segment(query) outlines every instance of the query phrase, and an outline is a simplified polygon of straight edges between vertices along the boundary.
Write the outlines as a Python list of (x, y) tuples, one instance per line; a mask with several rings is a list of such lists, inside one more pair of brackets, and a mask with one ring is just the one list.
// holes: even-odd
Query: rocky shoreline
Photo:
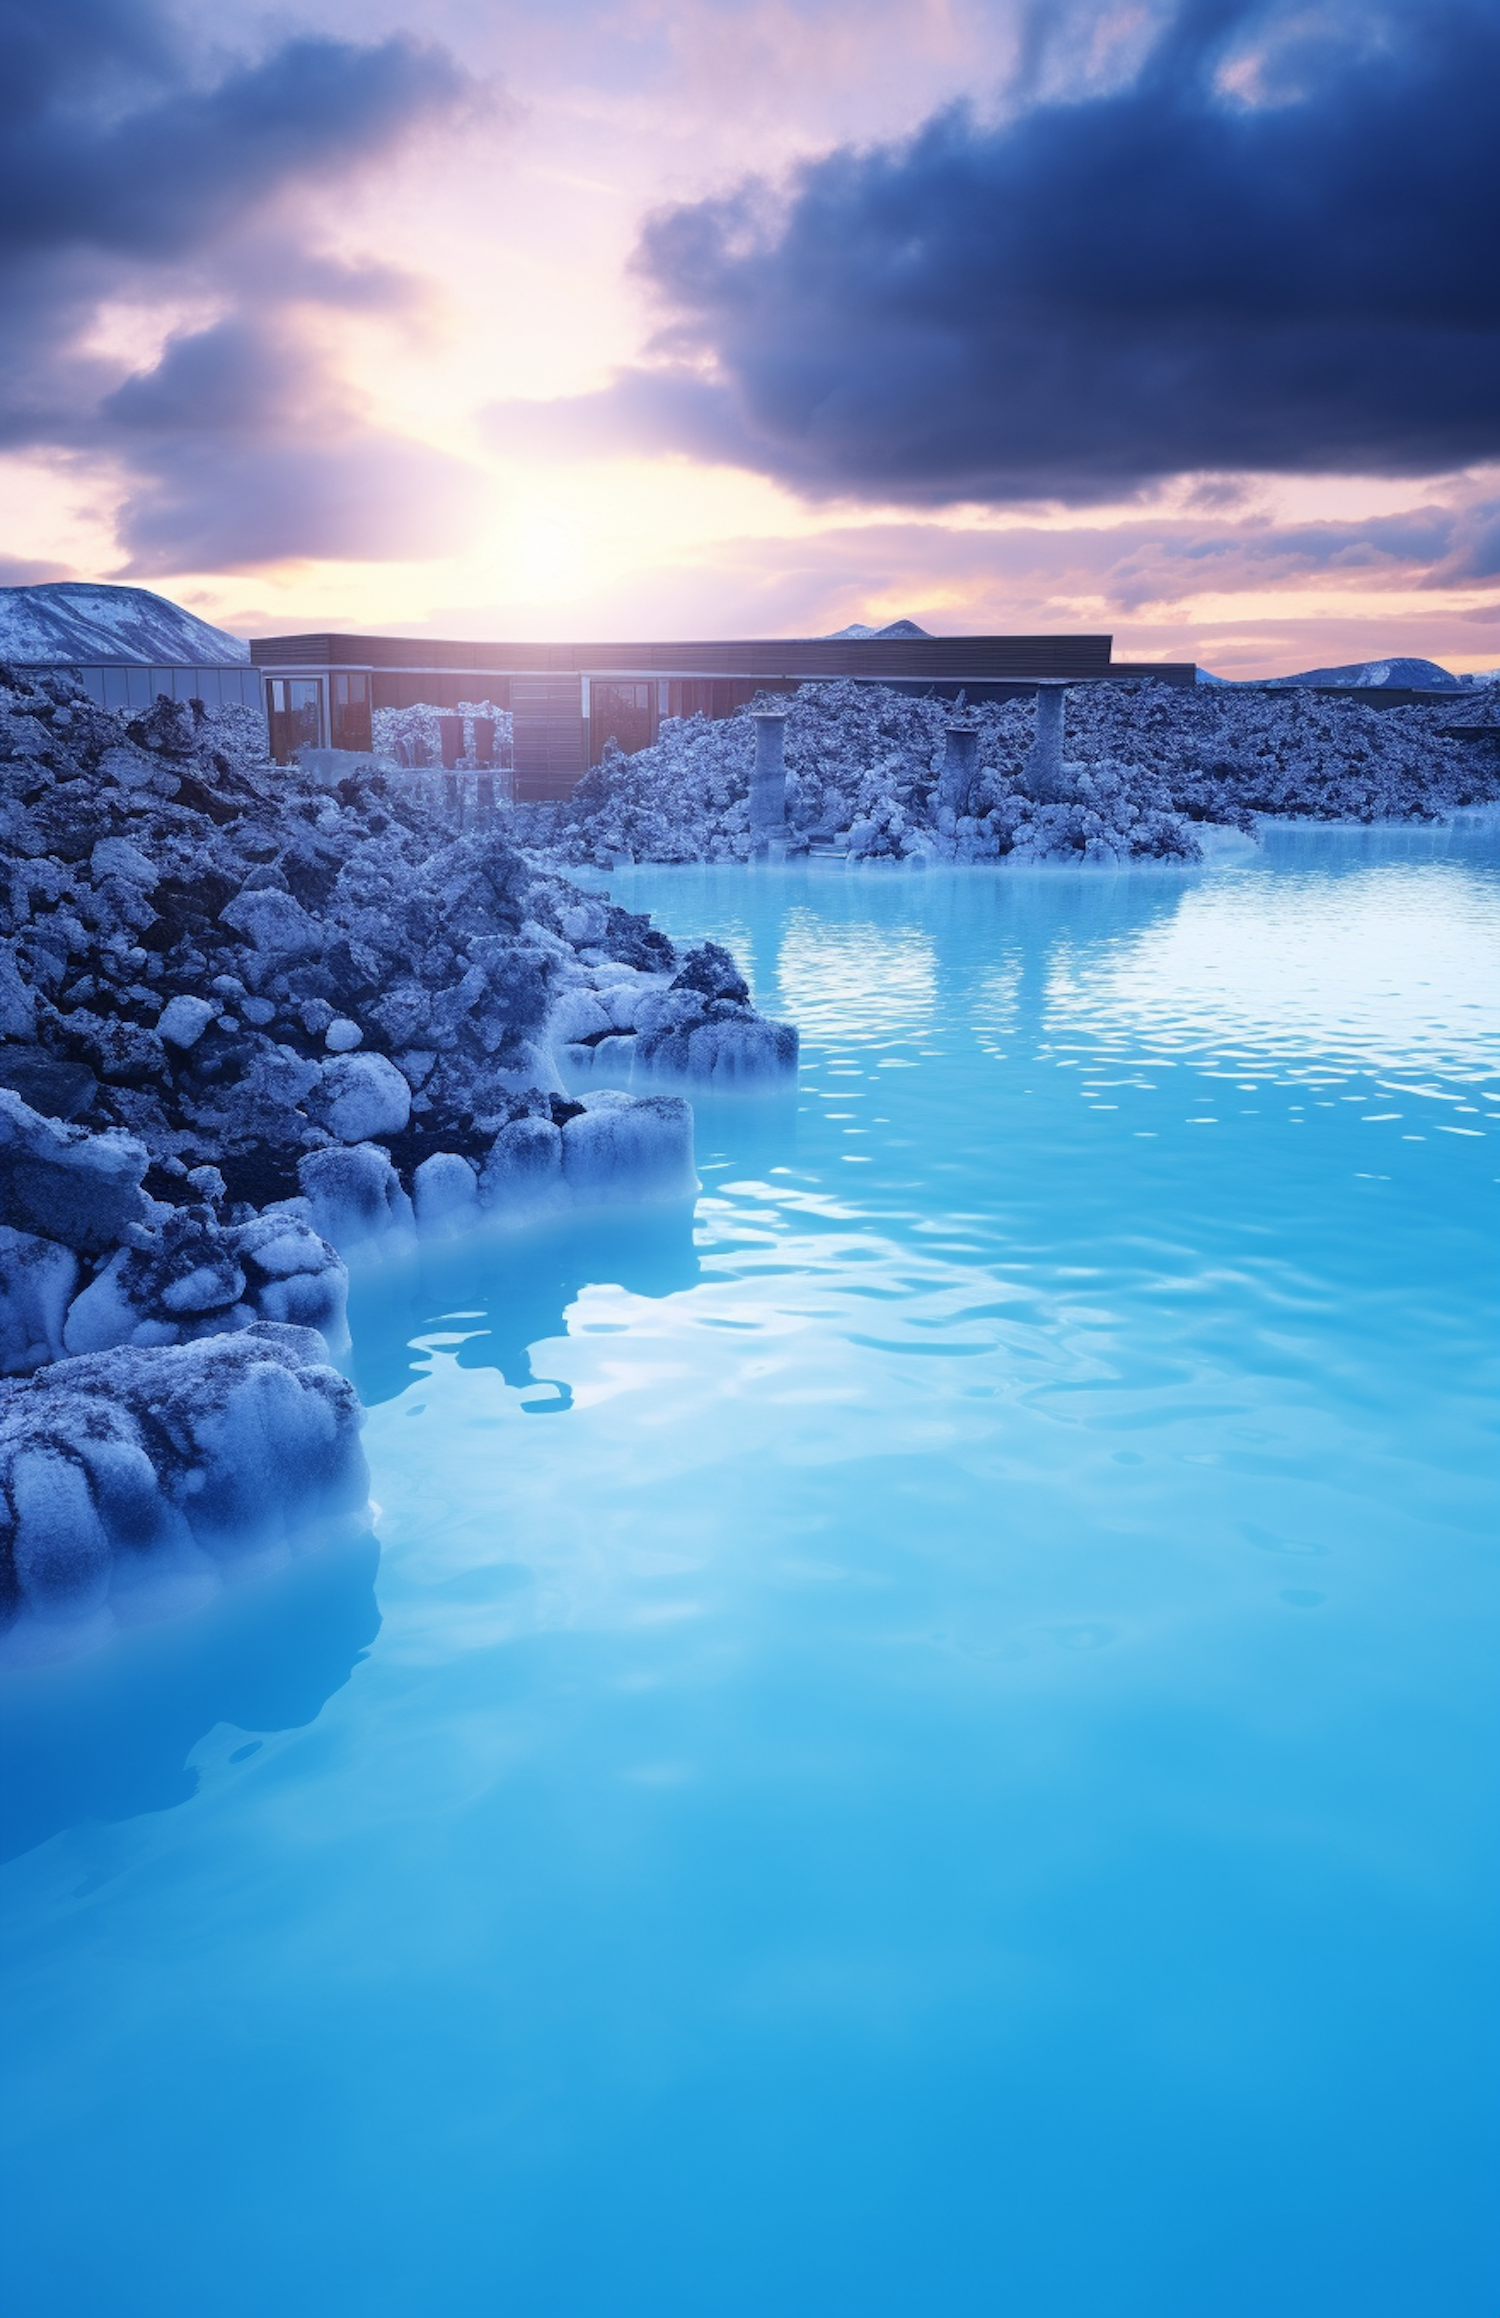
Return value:
[[(0, 1617), (64, 1646), (146, 1591), (145, 1575), (201, 1584), (238, 1551), (364, 1501), (358, 1401), (329, 1358), (345, 1346), (346, 1259), (487, 1220), (503, 1224), (618, 1201), (689, 1198), (695, 1190), (690, 1104), (672, 1085), (775, 1083), (796, 1069), (796, 1033), (757, 1014), (727, 952), (710, 943), (681, 957), (658, 928), (528, 861), (495, 826), (453, 837), (397, 779), (370, 768), (330, 789), (301, 768), (270, 765), (257, 720), (164, 701), (126, 727), (64, 677), (0, 668), (0, 845), (5, 881), (0, 983)], [(644, 1090), (568, 1092), (606, 1050)]]

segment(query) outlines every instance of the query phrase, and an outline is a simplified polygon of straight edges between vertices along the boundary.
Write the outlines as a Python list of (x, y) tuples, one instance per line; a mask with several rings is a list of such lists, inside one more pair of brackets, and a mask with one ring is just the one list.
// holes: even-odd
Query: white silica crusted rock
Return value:
[(316, 1330), (333, 1353), (345, 1350), (348, 1344), (347, 1309), (348, 1272), (333, 1244), (298, 1216), (270, 1210), (234, 1230), (234, 1251), (246, 1277), (246, 1297), (261, 1319)]
[(365, 1143), (346, 1148), (330, 1148), (305, 1155), (297, 1170), (308, 1219), (314, 1231), (344, 1255), (410, 1241), (414, 1225), (413, 1206), (388, 1153), (380, 1144)]
[(342, 1143), (359, 1144), (376, 1137), (399, 1134), (409, 1122), (412, 1090), (404, 1076), (384, 1055), (359, 1053), (337, 1053), (322, 1066), (321, 1083), (307, 1098), (307, 1107)]
[(562, 1177), (574, 1206), (693, 1197), (699, 1188), (694, 1162), (692, 1112), (686, 1100), (669, 1096), (636, 1097), (622, 1092), (603, 1091), (587, 1096), (579, 1113), (565, 1121), (561, 1130)]
[(559, 1118), (530, 1115), (511, 1121), (495, 1138), (479, 1180), (480, 1207), (499, 1222), (523, 1222), (563, 1210), (694, 1197), (699, 1187), (694, 1163), (692, 1109), (681, 1097), (637, 1095), (606, 1089), (561, 1107)]
[(120, 1131), (93, 1134), (39, 1115), (9, 1090), (0, 1086), (0, 1212), (13, 1227), (88, 1253), (114, 1246), (130, 1225), (146, 1220), (149, 1204), (140, 1187), (149, 1157), (142, 1143)]
[(554, 1003), (548, 1022), (548, 1032), (555, 1045), (582, 1043), (592, 1038), (607, 1035), (615, 1025), (611, 1015), (594, 991), (582, 986), (563, 990)]
[(72, 1249), (7, 1225), (0, 1225), (0, 1375), (23, 1375), (63, 1355), (65, 1319), (77, 1288), (80, 1261)]
[(329, 1052), (337, 1054), (351, 1052), (360, 1046), (363, 1040), (363, 1032), (359, 1024), (346, 1017), (336, 1017), (328, 1023), (324, 1035), (324, 1043)]
[(524, 1115), (507, 1123), (495, 1136), (480, 1176), (480, 1199), (485, 1208), (503, 1219), (525, 1219), (563, 1204), (561, 1129), (548, 1117)]
[(314, 1519), (361, 1517), (369, 1481), (358, 1438), (361, 1416), (352, 1386), (325, 1362), (322, 1338), (300, 1328), (257, 1322), (250, 1330), (177, 1347), (123, 1350), (54, 1362), (27, 1380), (0, 1386), (0, 1609), (12, 1653), (52, 1655), (96, 1641), (116, 1623), (148, 1614), (155, 1604), (214, 1592), (227, 1566), (257, 1552), (296, 1550)]
[(472, 1226), (480, 1217), (478, 1176), (474, 1167), (462, 1156), (448, 1151), (431, 1155), (413, 1171), (412, 1196), (418, 1233), (424, 1237), (447, 1236)]
[(726, 950), (708, 942), (688, 954), (669, 988), (641, 995), (635, 1001), (636, 1049), (632, 1074), (726, 1087), (765, 1089), (795, 1078), (799, 1056), (798, 1032), (758, 1013), (750, 1004), (748, 988)]
[(235, 1333), (263, 1319), (319, 1329), (330, 1349), (343, 1349), (348, 1275), (334, 1248), (301, 1217), (264, 1215), (240, 1226), (223, 1225), (206, 1205), (168, 1211), (150, 1230), (137, 1228), (129, 1245), (117, 1249), (71, 1299), (63, 1322), (61, 1350), (71, 1355), (99, 1353), (120, 1345), (169, 1345), (216, 1333)]

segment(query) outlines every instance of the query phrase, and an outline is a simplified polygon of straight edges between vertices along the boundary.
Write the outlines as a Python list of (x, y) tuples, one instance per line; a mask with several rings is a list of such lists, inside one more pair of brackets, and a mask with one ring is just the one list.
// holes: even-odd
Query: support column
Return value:
[(753, 854), (759, 854), (769, 845), (786, 841), (785, 805), (786, 770), (784, 761), (786, 712), (752, 712), (756, 733), (756, 752), (749, 797), (749, 820)]
[(938, 804), (959, 816), (967, 809), (977, 765), (978, 731), (970, 726), (949, 725), (945, 729), (945, 756), (938, 789)]
[(1038, 685), (1036, 696), (1035, 740), (1026, 761), (1025, 774), (1028, 793), (1038, 802), (1058, 801), (1064, 794), (1063, 757), (1065, 684), (1045, 682)]

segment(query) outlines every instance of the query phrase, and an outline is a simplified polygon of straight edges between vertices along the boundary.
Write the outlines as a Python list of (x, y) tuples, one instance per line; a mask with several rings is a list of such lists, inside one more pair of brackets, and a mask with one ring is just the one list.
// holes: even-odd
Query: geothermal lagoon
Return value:
[(802, 1033), (796, 1092), (695, 1097), (699, 1200), (471, 1235), (352, 1269), (350, 1368), (367, 1410), (375, 1531), (76, 1664), (18, 1675), (5, 1689), (7, 2288), (12, 2307), (125, 2318), (410, 2318), (854, 2318), (1265, 2318), (1480, 2318), (1495, 2282), (1476, 2223), (1493, 2157), (1493, 1974), (1480, 1936), (1493, 1902), (1495, 1181), (1500, 1174), (1500, 835), (1464, 820), (1441, 830), (1282, 829), (1197, 871), (683, 866), (596, 878), (677, 941), (726, 941), (764, 1010)]

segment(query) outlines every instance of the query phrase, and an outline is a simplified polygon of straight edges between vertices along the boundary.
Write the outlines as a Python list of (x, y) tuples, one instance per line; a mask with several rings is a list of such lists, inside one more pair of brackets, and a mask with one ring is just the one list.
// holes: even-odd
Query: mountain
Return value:
[(1446, 690), (1461, 690), (1460, 680), (1437, 664), (1422, 658), (1397, 657), (1390, 659), (1311, 670), (1272, 680), (1274, 684), (1288, 686), (1349, 686)]
[(249, 658), (248, 643), (199, 619), (167, 599), (144, 589), (106, 584), (60, 582), (0, 587), (0, 658), (26, 664), (121, 662), (174, 665), (246, 663)]
[(1224, 679), (1200, 668), (1197, 681), (1211, 685), (1246, 683), (1260, 688), (1337, 687), (1461, 692), (1494, 682), (1493, 672), (1457, 677), (1437, 664), (1424, 658), (1396, 657), (1388, 659), (1309, 670), (1281, 677), (1243, 680)]
[(857, 624), (850, 625), (822, 640), (832, 640), (890, 638), (925, 638), (930, 633), (908, 619), (900, 619), (880, 628)]

